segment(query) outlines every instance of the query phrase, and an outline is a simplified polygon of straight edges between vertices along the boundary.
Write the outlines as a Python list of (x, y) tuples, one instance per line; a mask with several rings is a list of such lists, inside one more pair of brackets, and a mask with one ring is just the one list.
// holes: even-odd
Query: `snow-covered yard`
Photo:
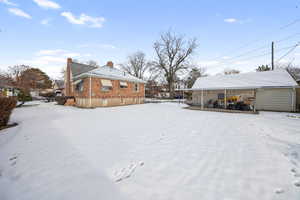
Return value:
[(40, 105), (15, 109), (11, 121), (19, 122), (19, 126), (0, 132), (0, 200), (96, 200), (122, 199), (135, 200), (197, 200), (300, 200), (300, 187), (295, 186), (300, 179), (300, 114), (262, 112), (258, 115), (205, 112), (182, 109), (181, 104), (173, 103), (149, 104), (97, 109), (81, 109), (42, 103)]

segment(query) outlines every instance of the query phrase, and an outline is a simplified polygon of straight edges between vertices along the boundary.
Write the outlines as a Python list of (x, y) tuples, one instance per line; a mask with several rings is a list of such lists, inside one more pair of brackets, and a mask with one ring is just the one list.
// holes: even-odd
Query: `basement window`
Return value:
[(101, 89), (103, 91), (108, 91), (112, 90), (112, 84), (111, 80), (103, 80), (105, 79), (101, 80), (101, 86), (102, 84)]
[(120, 88), (128, 88), (128, 86), (127, 82), (123, 81), (120, 81)]

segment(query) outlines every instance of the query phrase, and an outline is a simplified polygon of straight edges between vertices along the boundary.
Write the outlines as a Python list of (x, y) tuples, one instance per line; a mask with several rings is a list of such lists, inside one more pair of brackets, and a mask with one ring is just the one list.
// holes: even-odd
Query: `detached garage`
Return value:
[(257, 72), (229, 75), (219, 75), (215, 76), (201, 77), (197, 80), (192, 88), (192, 98), (191, 105), (201, 106), (201, 108), (216, 108), (242, 110), (258, 110), (281, 111), (296, 111), (297, 107), (296, 90), (299, 87), (297, 83), (289, 73), (285, 70), (274, 70), (276, 71)]

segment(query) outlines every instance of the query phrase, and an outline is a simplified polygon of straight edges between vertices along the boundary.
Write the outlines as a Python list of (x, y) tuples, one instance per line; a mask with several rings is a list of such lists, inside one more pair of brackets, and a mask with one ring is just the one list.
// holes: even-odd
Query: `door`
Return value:
[(279, 89), (258, 89), (256, 95), (256, 103), (255, 105), (257, 110), (281, 111), (293, 111), (294, 105), (295, 103), (294, 98), (294, 94), (295, 96), (293, 89), (289, 88), (281, 88)]

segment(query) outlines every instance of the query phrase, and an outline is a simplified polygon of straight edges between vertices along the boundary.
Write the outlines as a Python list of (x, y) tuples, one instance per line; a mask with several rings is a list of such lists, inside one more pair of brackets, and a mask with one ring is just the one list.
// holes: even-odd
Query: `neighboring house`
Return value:
[(0, 75), (0, 96), (10, 97), (11, 96), (17, 96), (19, 91), (18, 89), (14, 87), (12, 83), (9, 79), (5, 77)]
[(53, 84), (53, 89), (55, 93), (57, 96), (62, 96), (60, 95), (64, 94), (65, 84), (64, 80), (55, 80)]
[[(170, 98), (170, 94), (168, 84), (160, 83), (155, 82), (157, 81), (148, 81), (146, 84), (145, 93), (146, 91), (146, 97), (149, 98)], [(183, 80), (179, 80), (181, 81), (176, 81), (174, 84), (174, 90), (175, 88), (174, 94), (174, 98), (182, 98), (182, 92), (181, 90), (185, 88), (185, 84)]]
[(137, 78), (127, 73), (115, 68), (114, 67), (112, 62), (108, 62), (107, 65), (101, 67), (97, 67), (78, 63), (74, 62), (69, 58), (67, 62), (67, 68), (65, 76), (65, 96), (75, 96), (76, 106), (81, 107), (98, 107), (113, 106), (133, 104), (140, 104), (144, 102), (145, 94), (145, 81)]
[(254, 72), (231, 75), (222, 75), (203, 77), (198, 78), (192, 88), (192, 104), (201, 106), (202, 108), (207, 106), (212, 102), (219, 102), (224, 104), (224, 108), (227, 108), (228, 99), (234, 99), (238, 98), (241, 101), (245, 102), (250, 105), (256, 110), (285, 111), (296, 111), (299, 107), (299, 99), (296, 101), (296, 90), (299, 86), (296, 82), (286, 70), (273, 70), (275, 71), (258, 72)]

